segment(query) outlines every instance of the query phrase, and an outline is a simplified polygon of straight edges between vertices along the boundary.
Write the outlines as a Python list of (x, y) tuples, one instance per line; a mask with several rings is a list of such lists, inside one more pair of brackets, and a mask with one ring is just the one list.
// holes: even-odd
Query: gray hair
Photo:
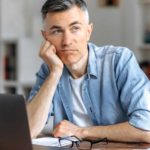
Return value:
[(68, 10), (74, 6), (76, 6), (82, 10), (84, 13), (85, 11), (86, 18), (89, 23), (89, 15), (87, 6), (84, 0), (47, 0), (42, 7), (41, 11), (43, 20), (46, 18), (47, 13), (52, 12), (59, 12), (63, 11)]

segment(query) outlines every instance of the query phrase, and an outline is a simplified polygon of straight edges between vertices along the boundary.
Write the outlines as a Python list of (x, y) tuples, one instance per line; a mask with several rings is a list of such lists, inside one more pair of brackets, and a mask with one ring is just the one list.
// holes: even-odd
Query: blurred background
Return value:
[[(43, 39), (41, 35), (42, 24), (40, 11), (41, 7), (45, 0), (0, 0), (0, 93), (5, 93), (22, 94), (27, 97), (32, 86), (35, 82), (35, 74), (38, 70), (42, 61), (38, 56), (39, 49)], [(148, 77), (150, 78), (150, 0), (86, 0), (89, 10), (91, 22), (94, 24), (94, 29), (91, 41), (100, 46), (107, 45), (124, 46), (130, 48), (134, 53), (140, 65)]]

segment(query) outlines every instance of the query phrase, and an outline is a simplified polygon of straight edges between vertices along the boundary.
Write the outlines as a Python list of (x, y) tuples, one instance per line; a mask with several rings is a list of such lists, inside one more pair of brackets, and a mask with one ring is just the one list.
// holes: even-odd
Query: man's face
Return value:
[(75, 64), (76, 63), (82, 59), (84, 55), (88, 53), (87, 47), (87, 43), (90, 38), (90, 37), (92, 30), (92, 25), (88, 23), (85, 13), (77, 7), (76, 6), (66, 11), (49, 13), (46, 16), (45, 21), (44, 19), (45, 30), (43, 33), (45, 39), (55, 46), (57, 54), (64, 64), (69, 65)]

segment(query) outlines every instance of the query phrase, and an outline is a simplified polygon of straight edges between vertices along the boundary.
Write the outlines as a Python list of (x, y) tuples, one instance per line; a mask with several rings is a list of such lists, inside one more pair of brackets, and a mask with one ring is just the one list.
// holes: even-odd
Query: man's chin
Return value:
[(72, 67), (70, 68), (77, 66), (77, 61), (69, 60), (71, 61), (66, 61), (63, 63), (67, 66)]

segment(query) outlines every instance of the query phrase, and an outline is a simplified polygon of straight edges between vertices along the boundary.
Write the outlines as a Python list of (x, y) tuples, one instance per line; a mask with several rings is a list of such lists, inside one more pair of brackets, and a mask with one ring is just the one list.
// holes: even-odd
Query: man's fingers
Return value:
[(47, 51), (47, 49), (49, 49), (51, 44), (49, 43), (51, 42), (45, 41), (42, 43), (42, 45), (40, 49), (39, 55), (42, 56), (44, 56), (42, 55), (46, 52), (44, 51)]
[(51, 44), (47, 41), (44, 43), (44, 46), (43, 44), (41, 50), (40, 48), (39, 56), (45, 60), (45, 59), (50, 58), (51, 59), (53, 55), (53, 59), (55, 55), (57, 58), (56, 54), (56, 50), (55, 46)]
[(50, 46), (50, 42), (46, 41), (44, 41), (41, 46), (41, 50), (43, 50), (44, 48), (44, 50), (48, 48)]
[(53, 136), (55, 137), (59, 137), (70, 136), (75, 135), (75, 132), (77, 128), (77, 126), (66, 120), (61, 121), (59, 124), (56, 125), (53, 131)]

